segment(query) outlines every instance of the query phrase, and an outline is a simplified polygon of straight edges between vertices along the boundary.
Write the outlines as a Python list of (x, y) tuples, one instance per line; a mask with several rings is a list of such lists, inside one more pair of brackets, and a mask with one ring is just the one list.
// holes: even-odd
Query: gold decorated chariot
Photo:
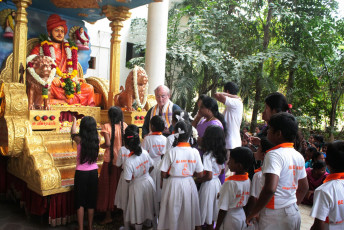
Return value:
[[(103, 5), (99, 6), (99, 1), (91, 0), (58, 1), (54, 0), (47, 1), (39, 0), (12, 0), (16, 7), (16, 21), (13, 42), (13, 52), (7, 58), (0, 73), (0, 154), (7, 158), (7, 172), (24, 181), (29, 189), (42, 196), (66, 192), (72, 190), (76, 161), (76, 144), (72, 144), (70, 133), (65, 123), (59, 121), (61, 112), (72, 112), (82, 116), (93, 116), (100, 125), (108, 122), (107, 108), (114, 105), (114, 97), (119, 91), (119, 63), (120, 37), (119, 32), (123, 26), (122, 22), (130, 17), (129, 7), (122, 6), (126, 1), (100, 1)], [(75, 105), (51, 105), (51, 110), (29, 110), (25, 81), (26, 58), (32, 49), (38, 42), (37, 38), (27, 40), (27, 9), (30, 5), (38, 2), (49, 7), (53, 3), (57, 8), (82, 9), (94, 9), (104, 15), (111, 21), (112, 33), (110, 52), (110, 81), (95, 77), (90, 77), (85, 79), (87, 83), (93, 86), (98, 103), (95, 107)], [(142, 126), (145, 112), (124, 112), (126, 122)], [(154, 96), (148, 96), (148, 102), (146, 106), (146, 110), (154, 104)], [(84, 20), (91, 21), (83, 10), (78, 16)], [(78, 76), (83, 78), (83, 71), (79, 62), (78, 65)], [(101, 166), (103, 159), (103, 152), (100, 152), (97, 164)], [(152, 0), (142, 1), (145, 5)]]

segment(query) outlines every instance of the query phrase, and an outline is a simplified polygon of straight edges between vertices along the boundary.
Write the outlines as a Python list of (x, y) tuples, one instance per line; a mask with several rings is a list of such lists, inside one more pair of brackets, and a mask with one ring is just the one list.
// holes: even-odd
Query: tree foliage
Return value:
[[(194, 100), (199, 94), (212, 93), (220, 89), (225, 81), (234, 81), (238, 83), (241, 89), (240, 94), (243, 99), (248, 110), (253, 109), (252, 120), (254, 124), (258, 113), (264, 106), (264, 99), (270, 92), (279, 91), (285, 94), (293, 107), (293, 113), (300, 117), (300, 121), (307, 120), (310, 128), (317, 128), (323, 119), (330, 121), (328, 125), (333, 133), (339, 113), (343, 108), (340, 103), (343, 98), (343, 76), (344, 70), (343, 47), (344, 23), (334, 15), (338, 5), (335, 0), (311, 0), (305, 1), (281, 0), (187, 0), (173, 7), (169, 13), (166, 71), (166, 83), (172, 90), (172, 99), (181, 106), (189, 111), (194, 108)], [(143, 62), (142, 58), (131, 61), (132, 63)], [(144, 50), (145, 46), (143, 41), (139, 46)], [(138, 29), (132, 24), (133, 31)]]

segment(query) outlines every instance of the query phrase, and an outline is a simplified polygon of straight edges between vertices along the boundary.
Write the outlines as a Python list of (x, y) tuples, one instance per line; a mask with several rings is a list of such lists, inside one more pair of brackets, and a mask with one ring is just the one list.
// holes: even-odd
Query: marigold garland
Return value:
[[(81, 90), (80, 83), (74, 80), (73, 80), (77, 75), (78, 71), (77, 70), (77, 52), (78, 48), (74, 44), (70, 45), (70, 41), (69, 43), (65, 38), (63, 43), (67, 57), (67, 73), (62, 72), (57, 65), (55, 66), (56, 70), (56, 75), (60, 76), (61, 85), (65, 92), (66, 97), (69, 99), (74, 98), (74, 93), (80, 94)], [(52, 58), (56, 62), (55, 50), (52, 42), (50, 38), (46, 36), (42, 35), (41, 38), (41, 47), (40, 51), (41, 55), (47, 56)]]

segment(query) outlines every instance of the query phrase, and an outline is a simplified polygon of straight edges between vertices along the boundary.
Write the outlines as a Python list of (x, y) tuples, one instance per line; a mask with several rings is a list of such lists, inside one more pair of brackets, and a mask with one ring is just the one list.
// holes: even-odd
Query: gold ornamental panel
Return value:
[(53, 168), (49, 168), (37, 171), (38, 174), (38, 178), (40, 178), (40, 186), (41, 190), (48, 190), (61, 187), (61, 176), (59, 170), (55, 167), (51, 167)]
[[(11, 117), (7, 118), (5, 115), (5, 118), (0, 120), (1, 142), (0, 142), (2, 149), (6, 149), (8, 150), (4, 153), (1, 154), (5, 155), (18, 157), (17, 156), (21, 155), (24, 147), (24, 139), (26, 135), (31, 135), (32, 132), (30, 123), (25, 119), (18, 117)], [(7, 143), (6, 140), (6, 136), (7, 138)]]
[(26, 92), (26, 87), (24, 84), (18, 83), (4, 83), (4, 90), (6, 107), (5, 108), (5, 116), (26, 117), (27, 119), (29, 113), (28, 106), (28, 98)]

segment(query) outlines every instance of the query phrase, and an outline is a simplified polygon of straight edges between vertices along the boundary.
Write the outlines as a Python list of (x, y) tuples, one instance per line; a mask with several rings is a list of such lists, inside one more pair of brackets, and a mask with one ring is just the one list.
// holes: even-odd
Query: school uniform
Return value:
[(197, 149), (191, 148), (189, 144), (184, 142), (179, 144), (170, 150), (164, 157), (162, 161), (160, 170), (164, 172), (168, 172), (170, 176), (163, 183), (161, 206), (159, 217), (158, 229), (181, 230), (179, 229), (188, 230), (194, 230), (195, 226), (201, 226), (201, 220), (199, 204), (199, 199), (197, 189), (193, 177), (194, 172), (199, 173), (203, 171), (203, 167), (200, 156)]
[(220, 191), (221, 185), (219, 178), (218, 178), (222, 170), (225, 168), (224, 164), (221, 165), (217, 164), (216, 159), (212, 155), (212, 153), (207, 153), (203, 155), (203, 163), (204, 171), (212, 172), (212, 178), (210, 181), (202, 182), (199, 193), (200, 204), (201, 218), (201, 224), (207, 223), (205, 224), (211, 225), (213, 221), (217, 221), (218, 209), (218, 204), (217, 195)]
[(143, 148), (142, 153), (139, 157), (131, 152), (129, 156), (124, 165), (123, 178), (125, 180), (131, 180), (129, 187), (129, 192), (128, 203), (126, 212), (125, 216), (125, 220), (133, 224), (142, 224), (146, 220), (153, 220), (154, 216), (158, 209), (155, 206), (155, 200), (154, 196), (155, 192), (155, 185), (152, 179), (149, 174), (149, 168), (153, 165), (153, 161), (150, 157), (148, 153)]
[(281, 230), (288, 229), (300, 229), (301, 218), (297, 204), (296, 192), (298, 185), (298, 181), (306, 177), (305, 165), (303, 156), (293, 148), (293, 143), (282, 143), (269, 150), (265, 156), (262, 168), (262, 186), (265, 182), (264, 174), (269, 173), (279, 176), (278, 184), (275, 193), (265, 208), (260, 212), (259, 225), (259, 229), (269, 230), (270, 229), (277, 229)]
[[(262, 184), (261, 182), (263, 174), (262, 176), (262, 174), (261, 167), (254, 171), (255, 173), (253, 176), (251, 184), (250, 192), (250, 196), (254, 197), (254, 198), (258, 199), (259, 196), (262, 189)], [(255, 218), (251, 226), (248, 227), (247, 230), (252, 230), (256, 229), (257, 230), (259, 229), (258, 223)]]
[[(114, 205), (118, 208), (124, 210), (126, 210), (128, 201), (129, 185), (123, 178), (124, 173), (121, 173), (115, 197)], [(118, 154), (118, 156), (116, 162), (116, 166), (121, 168), (124, 169), (124, 165), (126, 161), (129, 156), (130, 152), (126, 147), (122, 146), (119, 151)]]
[(326, 222), (325, 229), (332, 230), (344, 230), (344, 173), (335, 173), (333, 174), (329, 174), (322, 185), (315, 190), (314, 195), (313, 207), (311, 212), (311, 216), (318, 219)]
[(156, 187), (156, 191), (155, 196), (156, 202), (160, 202), (161, 198), (161, 191), (160, 184), (161, 176), (161, 172), (158, 167), (161, 161), (162, 156), (165, 154), (166, 150), (166, 145), (167, 137), (163, 136), (161, 132), (154, 132), (149, 135), (145, 137), (142, 144), (142, 148), (146, 150), (147, 151), (154, 162), (153, 167), (154, 165), (154, 168), (150, 174), (154, 182)]
[(172, 134), (167, 137), (166, 148), (166, 152), (167, 152), (171, 149), (173, 148), (173, 144), (175, 140), (175, 136), (176, 135)]
[(245, 221), (246, 221), (245, 211), (244, 213), (243, 207), (247, 204), (250, 193), (250, 181), (247, 173), (244, 175), (234, 175), (227, 178), (225, 182), (222, 186), (219, 195), (219, 201), (218, 205), (220, 210), (227, 211), (226, 215), (220, 229), (234, 229), (238, 230), (245, 229), (246, 225)]

